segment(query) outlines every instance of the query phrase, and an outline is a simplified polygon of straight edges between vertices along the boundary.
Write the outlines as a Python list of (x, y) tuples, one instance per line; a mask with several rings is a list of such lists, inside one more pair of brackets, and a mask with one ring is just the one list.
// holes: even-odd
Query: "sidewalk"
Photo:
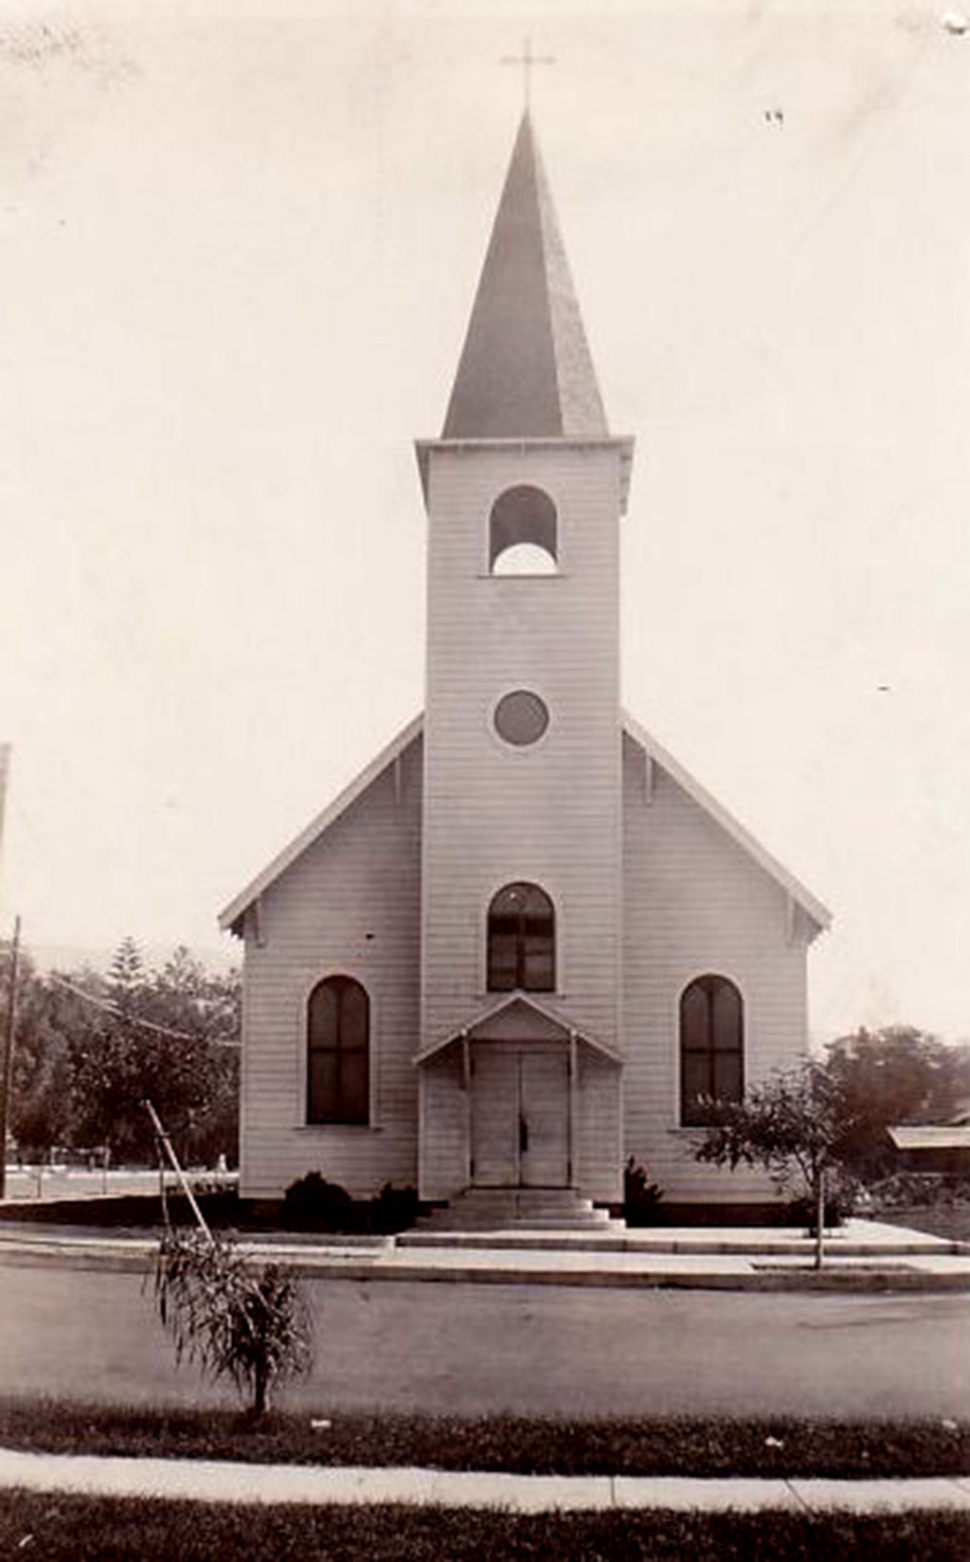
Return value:
[[(301, 1276), (324, 1279), (624, 1287), (672, 1287), (776, 1292), (793, 1290), (927, 1292), (970, 1291), (970, 1252), (944, 1239), (875, 1222), (850, 1221), (827, 1240), (825, 1267), (820, 1273), (811, 1268), (813, 1245), (809, 1239), (785, 1228), (693, 1229), (656, 1228), (597, 1232), (479, 1232), (450, 1235), (407, 1232), (395, 1237), (312, 1236), (281, 1232), (241, 1236), (241, 1246), (260, 1258), (284, 1263)], [(158, 1240), (149, 1232), (120, 1232), (4, 1222), (0, 1224), (0, 1264), (145, 1272)]]
[(804, 1511), (846, 1510), (858, 1513), (926, 1508), (970, 1511), (970, 1477), (881, 1480), (540, 1476), (404, 1468), (319, 1467), (42, 1454), (0, 1450), (0, 1486), (42, 1492), (251, 1504), (345, 1505), (388, 1503), (482, 1509), (497, 1507), (524, 1514), (557, 1510), (660, 1509), (719, 1511), (795, 1510)]

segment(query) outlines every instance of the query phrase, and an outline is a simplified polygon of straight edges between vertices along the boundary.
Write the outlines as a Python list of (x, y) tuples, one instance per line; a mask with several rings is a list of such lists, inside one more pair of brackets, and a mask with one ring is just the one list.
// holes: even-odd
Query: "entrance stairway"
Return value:
[(598, 1231), (623, 1230), (623, 1223), (611, 1219), (606, 1210), (595, 1209), (591, 1200), (583, 1197), (577, 1190), (566, 1188), (470, 1188), (449, 1203), (420, 1218), (415, 1229), (407, 1234), (409, 1245), (421, 1245), (420, 1240), (424, 1234), (433, 1242), (438, 1233), (526, 1231)]

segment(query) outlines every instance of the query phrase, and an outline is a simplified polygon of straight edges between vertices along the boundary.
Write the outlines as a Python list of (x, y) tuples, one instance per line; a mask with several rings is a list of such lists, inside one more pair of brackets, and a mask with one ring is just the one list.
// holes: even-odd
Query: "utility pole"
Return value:
[(19, 962), (20, 930), (21, 925), (19, 915), (15, 921), (14, 931), (11, 949), (3, 1057), (0, 1072), (0, 1201), (6, 1195), (6, 1151), (13, 1071)]
[[(18, 916), (16, 923), (12, 945), (6, 1020), (3, 1035), (3, 1051), (0, 1057), (0, 1201), (6, 1196), (6, 1148), (14, 1037), (16, 1018), (15, 1012), (20, 924)], [(9, 743), (0, 743), (0, 862), (2, 862), (2, 849), (6, 796), (11, 750)]]

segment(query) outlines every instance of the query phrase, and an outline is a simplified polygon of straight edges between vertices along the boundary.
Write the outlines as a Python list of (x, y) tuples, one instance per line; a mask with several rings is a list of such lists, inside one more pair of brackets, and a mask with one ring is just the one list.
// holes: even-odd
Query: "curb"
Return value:
[[(954, 1294), (970, 1292), (970, 1267), (952, 1271), (894, 1268), (804, 1270), (744, 1268), (646, 1267), (640, 1269), (546, 1264), (541, 1267), (516, 1266), (514, 1261), (493, 1265), (390, 1260), (387, 1249), (375, 1250), (371, 1259), (355, 1254), (312, 1253), (267, 1247), (251, 1249), (252, 1261), (273, 1258), (301, 1278), (326, 1280), (644, 1289), (679, 1289), (771, 1293), (811, 1292), (849, 1294)], [(132, 1237), (111, 1242), (79, 1241), (15, 1241), (0, 1239), (0, 1267), (54, 1267), (63, 1269), (143, 1274), (149, 1269), (156, 1242)], [(738, 1264), (752, 1263), (746, 1255), (738, 1255)]]
[(928, 1509), (970, 1512), (970, 1478), (941, 1477), (891, 1480), (571, 1476), (537, 1476), (408, 1468), (326, 1467), (244, 1464), (225, 1461), (144, 1460), (135, 1458), (40, 1454), (0, 1449), (0, 1488), (111, 1497), (258, 1504), (346, 1505), (396, 1503), (425, 1507), (498, 1508), (520, 1513), (653, 1509), (718, 1512), (770, 1510), (876, 1512)]

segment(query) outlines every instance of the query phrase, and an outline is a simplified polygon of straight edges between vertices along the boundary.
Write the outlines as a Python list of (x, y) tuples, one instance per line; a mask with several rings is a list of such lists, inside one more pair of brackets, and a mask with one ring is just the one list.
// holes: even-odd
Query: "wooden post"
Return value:
[(577, 1073), (578, 1059), (577, 1038), (575, 1030), (569, 1031), (568, 1053), (568, 1179), (570, 1187), (575, 1187), (577, 1183), (576, 1169), (577, 1151), (577, 1098), (578, 1082)]
[(187, 1179), (184, 1174), (167, 1132), (164, 1128), (151, 1101), (146, 1098), (144, 1104), (151, 1118), (155, 1132), (166, 1153), (201, 1230), (209, 1242), (213, 1241), (211, 1232), (203, 1216)]
[(472, 1065), (470, 1041), (467, 1032), (461, 1033), (462, 1060), (462, 1086), (464, 1094), (463, 1111), (463, 1119), (465, 1143), (465, 1166), (466, 1182), (469, 1187), (473, 1181), (473, 1114), (472, 1091)]
[(816, 1192), (816, 1236), (814, 1268), (819, 1271), (823, 1265), (824, 1241), (824, 1228), (826, 1193), (826, 1179), (824, 1167), (818, 1172)]
[(15, 920), (11, 952), (6, 1020), (4, 1031), (4, 1048), (0, 1078), (0, 1201), (6, 1196), (6, 1147), (12, 1086), (15, 1037), (20, 935), (21, 925), (19, 915)]

